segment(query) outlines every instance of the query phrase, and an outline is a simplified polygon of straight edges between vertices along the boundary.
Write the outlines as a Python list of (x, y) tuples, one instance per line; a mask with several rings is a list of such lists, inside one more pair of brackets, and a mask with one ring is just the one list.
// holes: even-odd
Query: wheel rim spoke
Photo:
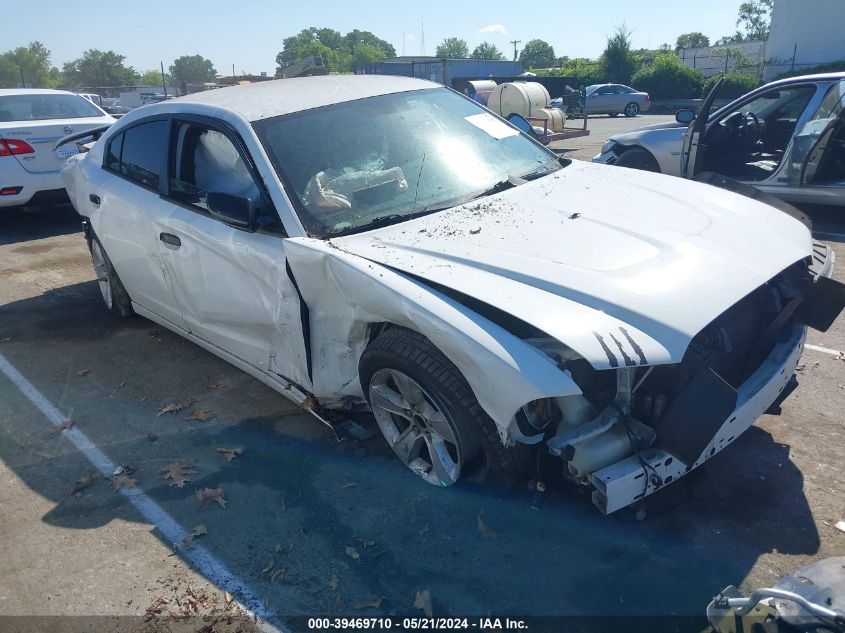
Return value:
[(434, 433), (453, 444), (457, 442), (452, 430), (442, 412), (437, 409), (425, 401), (424, 406), (420, 407), (420, 412), (428, 428)]
[(455, 482), (459, 474), (458, 467), (448, 451), (445, 440), (438, 435), (432, 433), (426, 438), (426, 442), (431, 460), (431, 463), (434, 473), (441, 485), (449, 485)]
[(392, 448), (404, 463), (409, 465), (420, 457), (421, 450), (425, 442), (423, 437), (419, 431), (415, 426), (411, 425), (396, 436), (392, 444)]
[(393, 371), (391, 374), (392, 379), (405, 401), (412, 405), (418, 405), (425, 401), (422, 391), (416, 383), (402, 373)]
[(406, 400), (398, 393), (389, 388), (386, 384), (372, 385), (370, 389), (371, 404), (375, 407), (379, 407), (384, 410), (410, 420), (411, 416), (410, 407)]

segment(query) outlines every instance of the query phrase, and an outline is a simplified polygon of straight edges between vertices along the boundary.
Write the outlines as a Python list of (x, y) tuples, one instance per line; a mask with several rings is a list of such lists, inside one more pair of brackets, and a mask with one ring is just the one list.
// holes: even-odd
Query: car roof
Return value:
[(785, 85), (796, 82), (815, 81), (835, 81), (845, 79), (845, 72), (833, 72), (831, 73), (824, 73), (805, 75), (795, 76), (781, 79), (765, 84), (765, 87), (768, 87), (780, 85)]
[(200, 92), (173, 99), (153, 107), (165, 109), (174, 104), (202, 104), (232, 110), (248, 120), (253, 121), (347, 101), (400, 92), (443, 87), (439, 84), (414, 78), (383, 75), (337, 75), (273, 80)]
[(78, 96), (77, 93), (62, 90), (46, 89), (0, 89), (0, 96), (23, 95), (52, 94), (73, 95)]

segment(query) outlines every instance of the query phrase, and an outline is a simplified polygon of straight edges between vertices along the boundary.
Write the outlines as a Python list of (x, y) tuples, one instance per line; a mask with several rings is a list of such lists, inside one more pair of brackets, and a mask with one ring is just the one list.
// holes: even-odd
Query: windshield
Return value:
[(0, 96), (0, 122), (82, 118), (104, 116), (102, 112), (86, 99), (77, 95), (59, 94), (25, 94)]
[(452, 206), (518, 183), (520, 178), (536, 178), (561, 168), (556, 156), (474, 102), (446, 89), (430, 89), (372, 97), (259, 121), (253, 124), (279, 175), (294, 198), (301, 221), (310, 234), (323, 237), (359, 231)]

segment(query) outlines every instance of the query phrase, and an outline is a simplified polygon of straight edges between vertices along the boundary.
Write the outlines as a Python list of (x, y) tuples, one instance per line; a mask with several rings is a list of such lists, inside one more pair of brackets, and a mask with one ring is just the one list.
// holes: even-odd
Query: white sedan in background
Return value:
[(79, 151), (74, 143), (55, 148), (57, 140), (68, 135), (110, 125), (115, 119), (86, 99), (74, 93), (55, 90), (19, 89), (0, 89), (0, 207), (46, 204), (66, 199), (61, 169), (68, 156)]
[(794, 373), (808, 324), (825, 330), (843, 307), (842, 285), (830, 280), (832, 257), (801, 222), (765, 204), (699, 183), (562, 159), (471, 100), (436, 83), (390, 76), (338, 76), (274, 81), (195, 94), (132, 111), (113, 125), (87, 153), (71, 157), (64, 172), (69, 194), (84, 223), (100, 289), (107, 307), (119, 317), (137, 313), (187, 338), (254, 376), (319, 417), (324, 409), (370, 409), (394, 454), (416, 475), (435, 486), (449, 486), (463, 479), (515, 482), (537, 463), (530, 451), (548, 450), (571, 481), (591, 491), (599, 510), (612, 513), (678, 479), (730, 444), (776, 400)]

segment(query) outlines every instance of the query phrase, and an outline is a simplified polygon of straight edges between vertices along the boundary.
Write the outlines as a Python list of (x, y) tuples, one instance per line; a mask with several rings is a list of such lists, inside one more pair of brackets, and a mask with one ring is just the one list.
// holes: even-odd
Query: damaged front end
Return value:
[(834, 255), (824, 244), (814, 243), (812, 257), (790, 267), (722, 313), (693, 338), (680, 363), (655, 366), (631, 365), (613, 370), (594, 370), (580, 357), (550, 338), (525, 339), (554, 359), (582, 389), (582, 394), (531, 402), (515, 418), (520, 432), (536, 441), (545, 440), (549, 452), (562, 460), (565, 477), (592, 490), (592, 501), (604, 514), (613, 512), (638, 501), (688, 473), (731, 443), (776, 401), (791, 380), (800, 357), (808, 325), (823, 331), (827, 329), (845, 305), (845, 286), (830, 279)]

